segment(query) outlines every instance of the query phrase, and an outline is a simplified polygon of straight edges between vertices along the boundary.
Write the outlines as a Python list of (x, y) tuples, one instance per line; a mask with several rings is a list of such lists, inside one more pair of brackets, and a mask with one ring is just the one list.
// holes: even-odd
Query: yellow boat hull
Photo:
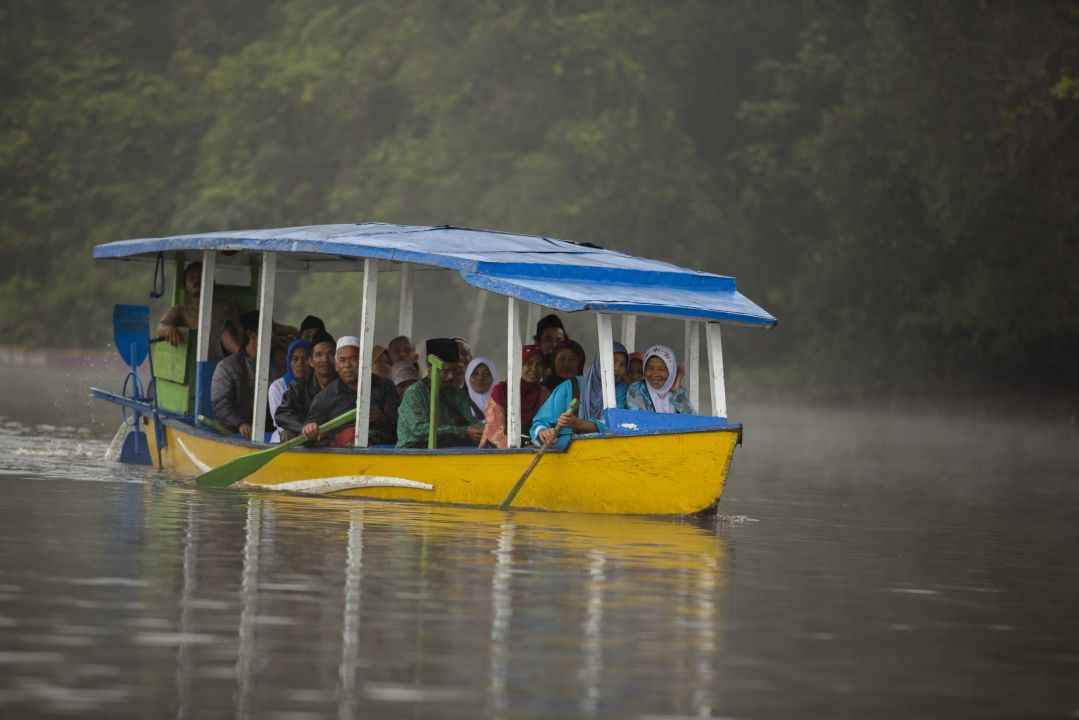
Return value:
[[(740, 425), (722, 429), (687, 432), (576, 438), (565, 452), (547, 451), (514, 500), (514, 508), (592, 513), (677, 515), (696, 513), (711, 508), (719, 501), (741, 431)], [(374, 449), (302, 449), (284, 452), (244, 480), (243, 486), (281, 491), (478, 506), (498, 506), (531, 462), (535, 452), (527, 450), (404, 450)], [(194, 477), (257, 448), (253, 445), (191, 428), (182, 422), (163, 422), (164, 447), (160, 458), (161, 466)], [(153, 427), (148, 427), (147, 438), (153, 438)]]

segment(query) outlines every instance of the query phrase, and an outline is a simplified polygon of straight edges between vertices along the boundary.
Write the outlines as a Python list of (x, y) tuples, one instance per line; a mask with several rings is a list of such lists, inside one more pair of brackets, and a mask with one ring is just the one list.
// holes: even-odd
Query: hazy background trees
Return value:
[[(1072, 2), (906, 0), (851, 2), (736, 1), (486, 2), (251, 0), (5, 0), (0, 6), (0, 314), (4, 345), (101, 346), (108, 340), (111, 303), (143, 298), (151, 278), (148, 265), (124, 271), (90, 262), (92, 245), (118, 239), (196, 231), (368, 220), (487, 227), (583, 241), (737, 277), (741, 289), (781, 319), (776, 331), (727, 333), (734, 366), (751, 370), (756, 384), (821, 393), (1018, 390), (1074, 391), (1079, 385), (1079, 4)], [(346, 290), (336, 281), (292, 284), (288, 309), (296, 314)]]

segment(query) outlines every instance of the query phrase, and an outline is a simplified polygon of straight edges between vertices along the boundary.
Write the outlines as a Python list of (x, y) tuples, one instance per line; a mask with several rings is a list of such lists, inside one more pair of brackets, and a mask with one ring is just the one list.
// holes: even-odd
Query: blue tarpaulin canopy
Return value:
[(588, 245), (544, 237), (444, 226), (403, 226), (380, 223), (364, 223), (218, 232), (121, 241), (95, 246), (93, 256), (98, 259), (153, 259), (158, 255), (210, 250), (246, 253), (275, 252), (279, 271), (335, 271), (360, 269), (363, 258), (456, 270), (466, 282), (475, 287), (566, 312), (583, 310), (692, 318), (771, 327), (777, 320), (736, 290), (734, 278), (697, 271)]

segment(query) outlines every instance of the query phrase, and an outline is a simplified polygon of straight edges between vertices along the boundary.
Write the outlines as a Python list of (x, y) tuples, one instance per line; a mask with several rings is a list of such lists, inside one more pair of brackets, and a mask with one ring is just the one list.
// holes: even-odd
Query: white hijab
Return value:
[(675, 354), (670, 347), (662, 345), (653, 345), (644, 354), (644, 364), (646, 365), (651, 356), (659, 357), (665, 364), (669, 374), (667, 379), (661, 388), (656, 389), (645, 379), (644, 383), (649, 393), (655, 412), (662, 413), (674, 413), (675, 410), (670, 401), (670, 391), (676, 379), (677, 365)]
[[(486, 404), (494, 387), (499, 381), (495, 364), (489, 359), (485, 357), (475, 357), (469, 364), (465, 372), (465, 385), (472, 400), (481, 412), (485, 411)], [(482, 363), (487, 366), (492, 376), (492, 383), (486, 392), (481, 394), (477, 392), (473, 389), (470, 381), (472, 374), (476, 367)]]

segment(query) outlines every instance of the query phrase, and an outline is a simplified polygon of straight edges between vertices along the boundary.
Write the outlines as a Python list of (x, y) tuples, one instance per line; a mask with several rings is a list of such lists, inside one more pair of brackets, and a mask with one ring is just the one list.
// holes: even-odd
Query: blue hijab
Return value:
[[(593, 419), (601, 417), (603, 408), (602, 383), (602, 373), (600, 363), (600, 356), (598, 352), (588, 370), (584, 375), (581, 387), (581, 412), (579, 416), (584, 419)], [(622, 343), (615, 341), (613, 345), (613, 352), (625, 354), (628, 360), (629, 353)]]
[(293, 341), (288, 345), (286, 356), (286, 371), (283, 377), (286, 390), (296, 378), (292, 371), (291, 359), (292, 355), (296, 348), (301, 347), (305, 349), (310, 357), (312, 350), (312, 346), (310, 342), (301, 338)]

